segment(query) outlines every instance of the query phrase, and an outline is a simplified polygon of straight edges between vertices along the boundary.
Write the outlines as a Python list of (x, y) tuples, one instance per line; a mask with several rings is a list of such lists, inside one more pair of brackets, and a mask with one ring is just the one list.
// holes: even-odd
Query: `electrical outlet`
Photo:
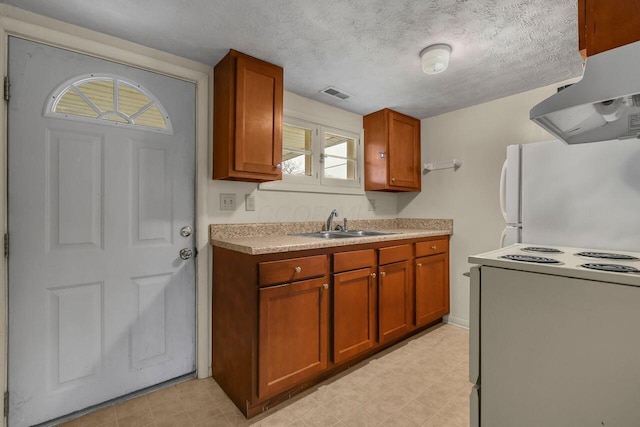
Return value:
[(248, 211), (255, 211), (256, 207), (255, 206), (255, 196), (251, 194), (246, 194), (245, 197), (245, 210)]
[(374, 199), (368, 199), (368, 211), (375, 211), (376, 209), (376, 203), (375, 205), (376, 200)]
[(220, 194), (220, 210), (235, 210), (236, 204), (236, 195), (234, 194)]

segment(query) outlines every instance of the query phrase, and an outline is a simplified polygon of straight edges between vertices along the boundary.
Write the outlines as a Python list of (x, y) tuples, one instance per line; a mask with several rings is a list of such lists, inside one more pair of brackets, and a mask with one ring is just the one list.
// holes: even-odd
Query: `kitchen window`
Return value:
[(360, 135), (355, 133), (295, 118), (284, 116), (283, 132), (282, 181), (271, 182), (260, 184), (260, 189), (267, 190), (294, 191), (354, 194), (364, 194), (362, 183), (362, 152), (360, 142)]

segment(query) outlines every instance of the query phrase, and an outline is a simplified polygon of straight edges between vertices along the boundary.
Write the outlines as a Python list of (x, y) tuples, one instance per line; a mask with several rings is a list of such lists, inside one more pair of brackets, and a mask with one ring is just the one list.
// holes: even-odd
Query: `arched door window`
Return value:
[(91, 74), (73, 78), (56, 88), (50, 97), (45, 108), (45, 116), (117, 126), (122, 126), (164, 133), (173, 133), (170, 119), (165, 109), (151, 93), (140, 85), (136, 83), (117, 76), (102, 74)]

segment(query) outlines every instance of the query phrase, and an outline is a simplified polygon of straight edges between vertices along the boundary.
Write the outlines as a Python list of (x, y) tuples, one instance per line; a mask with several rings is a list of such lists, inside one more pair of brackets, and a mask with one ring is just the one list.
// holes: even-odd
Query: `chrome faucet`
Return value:
[(326, 223), (326, 227), (327, 231), (332, 231), (332, 224), (333, 218), (338, 216), (338, 213), (336, 209), (333, 209), (328, 218)]

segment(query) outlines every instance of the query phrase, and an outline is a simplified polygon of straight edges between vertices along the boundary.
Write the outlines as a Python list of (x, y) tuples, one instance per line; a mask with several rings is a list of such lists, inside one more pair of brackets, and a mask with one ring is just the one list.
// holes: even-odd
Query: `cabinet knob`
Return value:
[(374, 278), (376, 278), (376, 273), (371, 273), (371, 277)]
[(282, 169), (282, 165), (279, 163), (275, 165), (274, 168), (278, 170)]
[(391, 178), (391, 181), (394, 182), (397, 180), (395, 178)]
[(436, 250), (437, 247), (435, 246), (431, 246), (432, 251), (433, 250)]
[(297, 266), (294, 269), (294, 270), (296, 273), (300, 273), (302, 269), (301, 267)]
[(380, 276), (383, 277), (387, 274), (383, 271), (384, 272), (380, 272)]
[(417, 266), (418, 267), (422, 267), (422, 263), (418, 263)]
[(325, 282), (322, 286), (325, 290), (328, 289), (329, 285), (326, 283)]

